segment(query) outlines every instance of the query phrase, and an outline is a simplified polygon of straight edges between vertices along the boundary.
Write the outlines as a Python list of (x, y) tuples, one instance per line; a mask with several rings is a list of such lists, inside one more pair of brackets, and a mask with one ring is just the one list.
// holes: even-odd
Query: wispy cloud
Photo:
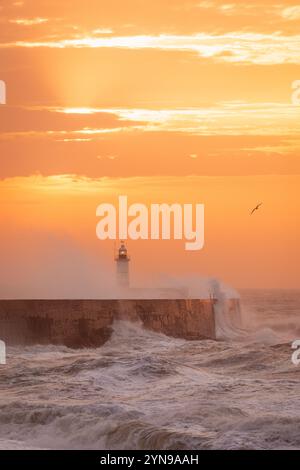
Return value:
[[(132, 108), (126, 109), (108, 108), (90, 108), (90, 113), (110, 113), (116, 115), (119, 121), (135, 122), (134, 128), (146, 131), (152, 131), (184, 132), (201, 135), (213, 135), (217, 134), (230, 135), (294, 135), (300, 132), (299, 109), (291, 104), (279, 103), (250, 103), (237, 101), (220, 103), (212, 107), (180, 109), (140, 109)], [(80, 113), (82, 108), (66, 108), (65, 113)], [(95, 131), (86, 129), (85, 133), (98, 133)], [(57, 112), (65, 112), (61, 107)], [(135, 125), (140, 122), (141, 126)]]
[(248, 3), (244, 2), (239, 4), (234, 2), (226, 3), (222, 2), (206, 1), (204, 0), (194, 5), (194, 7), (206, 10), (213, 10), (218, 13), (229, 16), (246, 15), (251, 15), (258, 16), (258, 7), (265, 9), (267, 8), (269, 12), (270, 11), (274, 10), (274, 6), (267, 7), (266, 5), (259, 4), (259, 6), (256, 2)]
[(30, 26), (37, 25), (41, 24), (46, 23), (49, 21), (47, 18), (35, 17), (37, 18), (18, 18), (9, 20), (10, 23), (23, 26)]
[(98, 28), (94, 30), (93, 31), (92, 33), (96, 35), (103, 35), (108, 34), (112, 34), (115, 32), (110, 28)]
[(239, 151), (242, 155), (244, 151), (248, 154), (252, 155), (256, 153), (270, 155), (279, 155), (283, 156), (286, 155), (293, 154), (300, 151), (300, 138), (298, 141), (290, 139), (285, 141), (281, 144), (267, 145), (256, 146), (243, 148), (239, 149)]
[(152, 49), (168, 51), (179, 51), (194, 52), (202, 58), (211, 59), (217, 61), (233, 63), (248, 63), (265, 65), (276, 64), (300, 64), (300, 35), (293, 35), (287, 36), (277, 33), (268, 34), (237, 32), (218, 35), (207, 34), (181, 35), (171, 35), (163, 34), (155, 36), (148, 35), (128, 36), (96, 37), (92, 35), (75, 38), (49, 41), (18, 41), (10, 43), (1, 43), (0, 47), (5, 48), (12, 47), (35, 48), (107, 48), (142, 49)]
[[(1, 140), (6, 140), (13, 137), (47, 138), (67, 142), (81, 142), (100, 139), (106, 135), (122, 133), (144, 132), (172, 132), (203, 136), (215, 136), (219, 135), (238, 136), (294, 136), (300, 133), (299, 109), (291, 104), (266, 102), (254, 103), (235, 101), (218, 103), (209, 107), (195, 108), (161, 109), (129, 108), (45, 108), (44, 112), (48, 111), (50, 115), (55, 116), (48, 123), (56, 124), (55, 114), (60, 117), (65, 114), (65, 119), (58, 121), (62, 127), (48, 130), (33, 130), (27, 131), (15, 129), (10, 132), (1, 132)], [(70, 118), (82, 115), (89, 116), (89, 126), (81, 126), (85, 119), (78, 121), (78, 128), (75, 121), (73, 129), (66, 127)], [(110, 117), (105, 126), (105, 120), (100, 128), (99, 123), (103, 116)], [(191, 154), (191, 158), (195, 158), (195, 154)], [(35, 108), (29, 108), (34, 112)]]
[(292, 6), (285, 8), (281, 11), (281, 15), (284, 19), (293, 21), (294, 20), (299, 20), (300, 18), (300, 5), (294, 5), (296, 6)]

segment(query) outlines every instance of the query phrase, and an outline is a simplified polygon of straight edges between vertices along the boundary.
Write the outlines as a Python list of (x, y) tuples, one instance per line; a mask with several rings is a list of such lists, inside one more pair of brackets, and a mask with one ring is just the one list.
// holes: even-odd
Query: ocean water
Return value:
[(222, 337), (219, 341), (188, 341), (171, 338), (142, 329), (140, 325), (123, 322), (115, 323), (113, 336), (102, 348), (77, 350), (54, 346), (17, 347), (8, 348), (7, 367), (0, 366), (0, 449), (271, 449), (300, 449), (300, 366), (293, 365), (291, 344), (294, 339), (300, 339), (300, 291), (242, 291), (243, 327), (225, 322), (221, 314), (218, 320)]

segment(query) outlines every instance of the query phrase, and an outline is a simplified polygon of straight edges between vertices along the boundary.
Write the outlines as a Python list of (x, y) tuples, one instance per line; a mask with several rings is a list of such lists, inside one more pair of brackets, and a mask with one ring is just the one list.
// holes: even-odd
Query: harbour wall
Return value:
[(215, 326), (214, 299), (125, 299), (123, 300), (0, 300), (0, 339), (5, 341), (7, 345), (60, 344), (73, 348), (101, 346), (109, 339), (113, 330), (113, 323), (117, 320), (126, 320), (138, 322), (148, 329), (174, 337), (192, 340), (207, 339), (216, 339)]

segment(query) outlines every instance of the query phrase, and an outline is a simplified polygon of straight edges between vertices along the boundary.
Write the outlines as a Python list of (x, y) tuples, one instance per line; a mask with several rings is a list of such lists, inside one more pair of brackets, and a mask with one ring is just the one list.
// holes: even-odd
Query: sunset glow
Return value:
[[(202, 275), (217, 275), (234, 286), (299, 287), (300, 254), (298, 248), (300, 229), (296, 215), (299, 210), (300, 140), (300, 108), (292, 97), (294, 82), (300, 79), (300, 38), (299, 29), (300, 7), (294, 2), (239, 2), (182, 0), (143, 2), (113, 0), (109, 3), (90, 0), (88, 10), (83, 2), (34, 1), (16, 2), (5, 0), (1, 6), (0, 60), (1, 76), (7, 87), (7, 104), (0, 107), (0, 128), (2, 235), (17, 265), (23, 258), (20, 239), (10, 243), (12, 228), (30, 233), (38, 246), (39, 230), (76, 241), (85, 254), (98, 257), (102, 252), (109, 263), (112, 247), (99, 244), (95, 236), (95, 207), (106, 200), (113, 201), (120, 193), (149, 205), (152, 200), (206, 203), (207, 235), (204, 251), (192, 257), (178, 251), (176, 244), (157, 243), (147, 262), (152, 275), (165, 270), (167, 264), (172, 272), (198, 272)], [(136, 276), (145, 274), (143, 264), (138, 259), (145, 247), (141, 241), (130, 247), (136, 258)], [(261, 199), (265, 200), (264, 211), (248, 221), (249, 209)], [(32, 264), (38, 261), (32, 248)]]

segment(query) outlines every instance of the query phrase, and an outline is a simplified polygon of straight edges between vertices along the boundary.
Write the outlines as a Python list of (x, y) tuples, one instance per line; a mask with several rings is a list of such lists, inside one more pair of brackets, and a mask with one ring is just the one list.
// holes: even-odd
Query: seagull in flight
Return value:
[(260, 209), (259, 208), (263, 203), (262, 202), (260, 203), (254, 208), (253, 209), (250, 214), (251, 216), (256, 210)]

